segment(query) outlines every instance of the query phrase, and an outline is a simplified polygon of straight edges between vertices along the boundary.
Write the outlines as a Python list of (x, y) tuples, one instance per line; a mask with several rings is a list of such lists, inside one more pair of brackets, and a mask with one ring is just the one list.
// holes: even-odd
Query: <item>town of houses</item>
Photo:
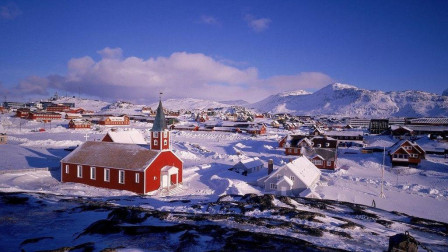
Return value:
[[(242, 134), (255, 138), (274, 132), (278, 135), (277, 144), (272, 147), (282, 153), (286, 161), (283, 166), (274, 168), (271, 159), (267, 162), (255, 157), (243, 156), (229, 169), (250, 179), (252, 173), (265, 173), (256, 183), (266, 192), (287, 195), (316, 196), (312, 191), (321, 176), (321, 172), (333, 172), (341, 168), (338, 164), (338, 154), (348, 147), (355, 147), (367, 156), (375, 152), (382, 152), (388, 156), (388, 162), (393, 166), (414, 167), (418, 169), (421, 161), (428, 154), (447, 156), (447, 150), (438, 148), (423, 148), (414, 141), (422, 137), (427, 137), (433, 141), (446, 141), (448, 136), (448, 118), (385, 118), (373, 119), (282, 114), (258, 113), (240, 106), (189, 111), (183, 110), (172, 111), (164, 108), (161, 101), (156, 109), (144, 105), (140, 110), (127, 114), (119, 114), (87, 110), (71, 102), (59, 102), (57, 95), (50, 100), (31, 103), (9, 102), (5, 101), (0, 108), (0, 113), (9, 115), (26, 120), (30, 120), (43, 123), (37, 132), (43, 132), (52, 125), (61, 125), (75, 131), (82, 130), (93, 130), (100, 127), (108, 127), (108, 132), (98, 141), (89, 141), (80, 146), (61, 160), (61, 181), (81, 183), (98, 187), (126, 190), (142, 194), (168, 189), (182, 184), (182, 160), (171, 151), (171, 131), (187, 131), (226, 132), (230, 134)], [(131, 122), (146, 122), (152, 124), (150, 139), (145, 139), (138, 130), (121, 131), (116, 129), (130, 127)], [(369, 146), (364, 139), (370, 136), (387, 136), (394, 141), (393, 145), (386, 147)], [(2, 125), (0, 135), (0, 144), (8, 144), (8, 135)], [(133, 107), (131, 102), (116, 102), (115, 108)], [(125, 157), (129, 152), (133, 153), (128, 158), (114, 158), (110, 156)], [(107, 156), (103, 153), (114, 153)]]

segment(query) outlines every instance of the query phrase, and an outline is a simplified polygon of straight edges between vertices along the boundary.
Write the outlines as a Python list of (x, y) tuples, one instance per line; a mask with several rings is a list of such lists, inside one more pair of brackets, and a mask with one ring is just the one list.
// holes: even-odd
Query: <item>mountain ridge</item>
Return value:
[(392, 91), (386, 92), (378, 90), (370, 90), (362, 89), (352, 85), (339, 83), (332, 83), (311, 94), (297, 95), (285, 95), (282, 93), (270, 96), (265, 99), (249, 105), (259, 111), (275, 113), (289, 113), (311, 115), (332, 115), (347, 116), (370, 117), (433, 117), (448, 116), (448, 97), (421, 91), (408, 90), (406, 91)]

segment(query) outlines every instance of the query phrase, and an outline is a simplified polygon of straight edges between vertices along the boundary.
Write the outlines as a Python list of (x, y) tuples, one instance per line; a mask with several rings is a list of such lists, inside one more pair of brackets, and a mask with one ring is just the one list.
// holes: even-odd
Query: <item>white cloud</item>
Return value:
[(101, 55), (103, 59), (104, 58), (121, 58), (122, 56), (122, 49), (120, 48), (111, 48), (107, 47), (102, 50), (97, 51), (97, 53)]
[(8, 4), (0, 6), (0, 17), (4, 19), (13, 19), (22, 14), (22, 12), (18, 6), (14, 3), (8, 3)]
[(248, 25), (252, 30), (256, 32), (260, 32), (264, 31), (269, 28), (270, 22), (271, 24), (271, 19), (267, 18), (256, 18), (252, 15), (248, 14), (245, 17), (245, 19)]
[(200, 18), (200, 23), (212, 25), (216, 25), (220, 23), (218, 21), (215, 17), (206, 15), (202, 15)]
[(322, 73), (302, 73), (295, 75), (274, 76), (267, 79), (259, 79), (258, 70), (254, 67), (238, 68), (206, 55), (199, 53), (176, 52), (167, 57), (161, 57), (145, 59), (134, 57), (122, 58), (122, 50), (118, 48), (106, 48), (97, 52), (102, 55), (102, 60), (96, 61), (88, 56), (70, 59), (66, 76), (49, 76), (45, 78), (33, 76), (19, 83), (17, 90), (26, 93), (46, 94), (50, 88), (64, 90), (77, 93), (79, 87), (85, 95), (134, 100), (156, 100), (159, 92), (163, 91), (167, 98), (176, 97), (186, 97), (216, 100), (243, 99), (250, 102), (254, 102), (273, 94), (287, 90), (297, 89), (318, 88), (331, 82), (331, 78)]

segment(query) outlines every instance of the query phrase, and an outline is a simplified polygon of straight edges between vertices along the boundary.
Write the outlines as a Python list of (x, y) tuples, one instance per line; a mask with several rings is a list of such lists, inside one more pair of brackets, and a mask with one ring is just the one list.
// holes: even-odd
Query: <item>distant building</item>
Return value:
[(321, 171), (304, 156), (300, 156), (300, 157), (288, 163), (274, 171), (267, 176), (256, 181), (260, 186), (264, 187), (265, 192), (272, 192), (277, 194), (284, 195), (299, 196), (300, 193), (309, 188), (314, 188), (316, 184), (320, 179)]
[(389, 120), (387, 119), (371, 119), (369, 126), (369, 132), (372, 134), (380, 134), (388, 130), (389, 128)]
[(51, 105), (47, 107), (46, 106), (46, 111), (49, 112), (62, 112), (67, 111), (71, 108), (70, 107), (65, 105), (59, 104), (55, 104)]
[(310, 160), (316, 167), (320, 169), (335, 170), (337, 167), (337, 149), (323, 148), (315, 148), (313, 154), (309, 155)]
[(61, 114), (49, 112), (41, 112), (33, 111), (29, 113), (29, 115), (28, 119), (33, 120), (47, 122), (54, 120), (62, 119), (62, 118)]
[(82, 118), (82, 115), (78, 113), (66, 113), (65, 118), (66, 119), (78, 119)]
[(110, 116), (101, 118), (99, 122), (100, 125), (111, 125), (115, 126), (122, 125), (130, 125), (130, 120), (128, 116), (125, 115), (120, 117), (116, 117)]
[(27, 118), (29, 117), (30, 109), (28, 108), (20, 108), (16, 110), (16, 117), (23, 118)]
[(370, 119), (360, 118), (350, 118), (347, 120), (347, 124), (351, 125), (354, 128), (369, 128), (370, 122), (371, 121)]
[(264, 166), (263, 162), (257, 157), (253, 157), (255, 158), (246, 158), (241, 160), (230, 169), (236, 172), (244, 175), (248, 175), (248, 174), (262, 170)]
[(87, 120), (83, 119), (73, 119), (68, 123), (68, 127), (71, 129), (90, 129), (91, 127), (91, 122)]
[(408, 140), (401, 140), (390, 147), (389, 152), (388, 152), (391, 159), (392, 166), (398, 165), (403, 166), (418, 166), (422, 159), (425, 159), (425, 151), (416, 143), (412, 142)]
[(114, 130), (109, 131), (103, 138), (101, 141), (108, 142), (123, 143), (136, 144), (145, 145), (147, 144), (142, 133), (137, 130), (133, 129), (135, 130), (120, 131)]

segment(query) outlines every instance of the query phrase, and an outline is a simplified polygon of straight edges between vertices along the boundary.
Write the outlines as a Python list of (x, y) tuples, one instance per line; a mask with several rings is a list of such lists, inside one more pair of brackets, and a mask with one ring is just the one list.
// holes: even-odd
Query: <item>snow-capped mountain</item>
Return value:
[(334, 115), (347, 116), (370, 117), (387, 117), (392, 116), (401, 117), (448, 116), (448, 97), (420, 91), (402, 91), (386, 92), (375, 90), (367, 90), (358, 88), (350, 85), (338, 83), (333, 83), (311, 94), (306, 94), (301, 91), (297, 92), (281, 93), (267, 98), (250, 106), (260, 111), (267, 111), (275, 113), (289, 113), (309, 115)]
[[(225, 107), (229, 107), (231, 105), (218, 102), (207, 100), (198, 99), (192, 98), (183, 98), (179, 99), (170, 99), (163, 101), (163, 107), (169, 109), (174, 110), (178, 110), (182, 109), (187, 110), (203, 110), (209, 108)], [(157, 108), (158, 103), (154, 103), (149, 106), (152, 108)]]

